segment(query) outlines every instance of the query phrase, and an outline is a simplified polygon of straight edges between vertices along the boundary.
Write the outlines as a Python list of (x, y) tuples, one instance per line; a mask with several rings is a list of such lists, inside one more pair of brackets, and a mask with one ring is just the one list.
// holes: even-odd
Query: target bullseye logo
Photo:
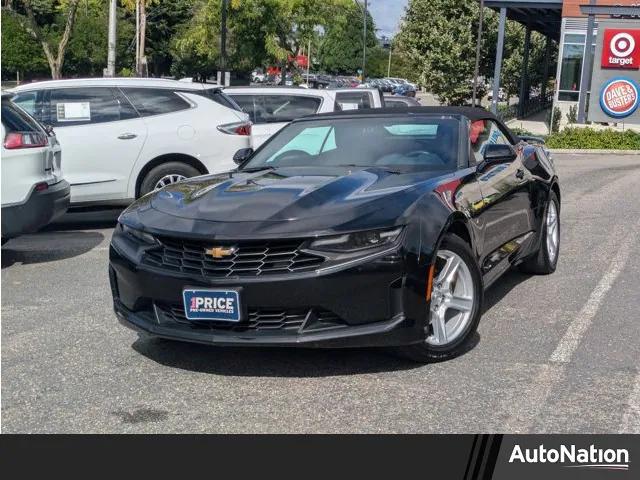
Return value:
[(633, 52), (635, 48), (635, 40), (630, 34), (625, 32), (622, 32), (617, 34), (612, 38), (610, 46), (612, 53), (618, 57), (626, 57), (630, 56)]
[(628, 29), (605, 29), (604, 33), (602, 57), (601, 67), (611, 69), (640, 69), (640, 30)]
[(639, 87), (632, 79), (620, 77), (609, 80), (602, 88), (600, 96), (600, 104), (603, 111), (609, 116), (615, 118), (624, 118), (633, 114), (636, 110), (640, 102), (639, 95)]

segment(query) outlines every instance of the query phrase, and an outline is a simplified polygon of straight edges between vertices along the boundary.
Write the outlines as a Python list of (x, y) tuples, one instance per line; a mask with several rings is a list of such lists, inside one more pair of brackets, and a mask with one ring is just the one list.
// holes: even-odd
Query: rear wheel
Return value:
[(552, 191), (546, 208), (542, 228), (542, 236), (539, 250), (534, 255), (519, 266), (520, 270), (526, 273), (541, 274), (550, 274), (555, 272), (559, 255), (560, 239), (560, 228), (559, 203), (556, 194)]
[(197, 176), (201, 174), (195, 167), (181, 162), (168, 162), (157, 166), (150, 170), (144, 178), (140, 188), (140, 197), (150, 192), (191, 177)]
[(477, 328), (481, 314), (482, 294), (481, 276), (478, 266), (468, 245), (457, 236), (448, 234), (444, 239), (436, 256), (428, 315), (429, 321), (425, 328), (426, 339), (423, 343), (400, 348), (400, 354), (419, 362), (432, 362), (450, 359), (467, 350)]

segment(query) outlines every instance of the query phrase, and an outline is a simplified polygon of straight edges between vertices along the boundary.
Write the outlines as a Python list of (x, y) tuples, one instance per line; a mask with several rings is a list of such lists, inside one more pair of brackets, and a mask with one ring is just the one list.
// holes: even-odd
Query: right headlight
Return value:
[(319, 238), (310, 242), (309, 249), (321, 251), (344, 252), (352, 252), (381, 246), (394, 243), (401, 234), (403, 227), (395, 227), (392, 229), (364, 231), (340, 235)]
[(158, 243), (154, 236), (141, 230), (139, 230), (124, 224), (120, 224), (122, 228), (123, 233), (128, 235), (143, 243), (150, 245), (156, 244)]

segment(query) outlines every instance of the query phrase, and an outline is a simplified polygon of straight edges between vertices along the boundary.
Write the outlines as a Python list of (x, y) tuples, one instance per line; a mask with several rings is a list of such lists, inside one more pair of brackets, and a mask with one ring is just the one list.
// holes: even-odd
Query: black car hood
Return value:
[(431, 172), (398, 173), (379, 168), (355, 169), (320, 167), (316, 168), (282, 168), (251, 173), (235, 172), (194, 178), (165, 188), (138, 201), (123, 214), (123, 219), (129, 217), (134, 225), (139, 222), (149, 230), (164, 231), (187, 229), (196, 234), (204, 228), (201, 224), (214, 222), (219, 226), (214, 230), (218, 233), (239, 236), (250, 235), (258, 230), (264, 233), (281, 234), (321, 232), (387, 226), (395, 225), (406, 211), (429, 187), (438, 174)]

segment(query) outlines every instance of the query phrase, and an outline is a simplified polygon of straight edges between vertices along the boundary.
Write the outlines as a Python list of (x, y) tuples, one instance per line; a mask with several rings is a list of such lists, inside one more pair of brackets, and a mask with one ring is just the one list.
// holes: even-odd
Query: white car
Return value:
[(292, 120), (308, 115), (343, 110), (367, 108), (380, 108), (384, 106), (384, 100), (379, 90), (375, 89), (348, 88), (344, 89), (311, 89), (292, 87), (229, 87), (224, 90), (244, 111), (248, 113), (253, 124), (253, 148), (258, 147)]
[(54, 127), (65, 156), (65, 175), (71, 186), (71, 207), (93, 205), (124, 205), (149, 192), (188, 177), (226, 171), (236, 167), (233, 158), (236, 151), (251, 146), (251, 124), (246, 114), (221, 90), (210, 85), (159, 79), (98, 78), (50, 81), (22, 85), (14, 89), (14, 101), (43, 123)]
[(47, 131), (24, 111), (11, 102), (10, 95), (2, 93), (1, 103), (1, 136), (2, 142), (1, 169), (1, 190), (2, 232), (1, 236), (3, 244), (9, 239), (22, 234), (34, 232), (66, 212), (69, 203), (70, 193), (69, 184), (62, 178), (61, 163), (61, 149), (52, 131)]

